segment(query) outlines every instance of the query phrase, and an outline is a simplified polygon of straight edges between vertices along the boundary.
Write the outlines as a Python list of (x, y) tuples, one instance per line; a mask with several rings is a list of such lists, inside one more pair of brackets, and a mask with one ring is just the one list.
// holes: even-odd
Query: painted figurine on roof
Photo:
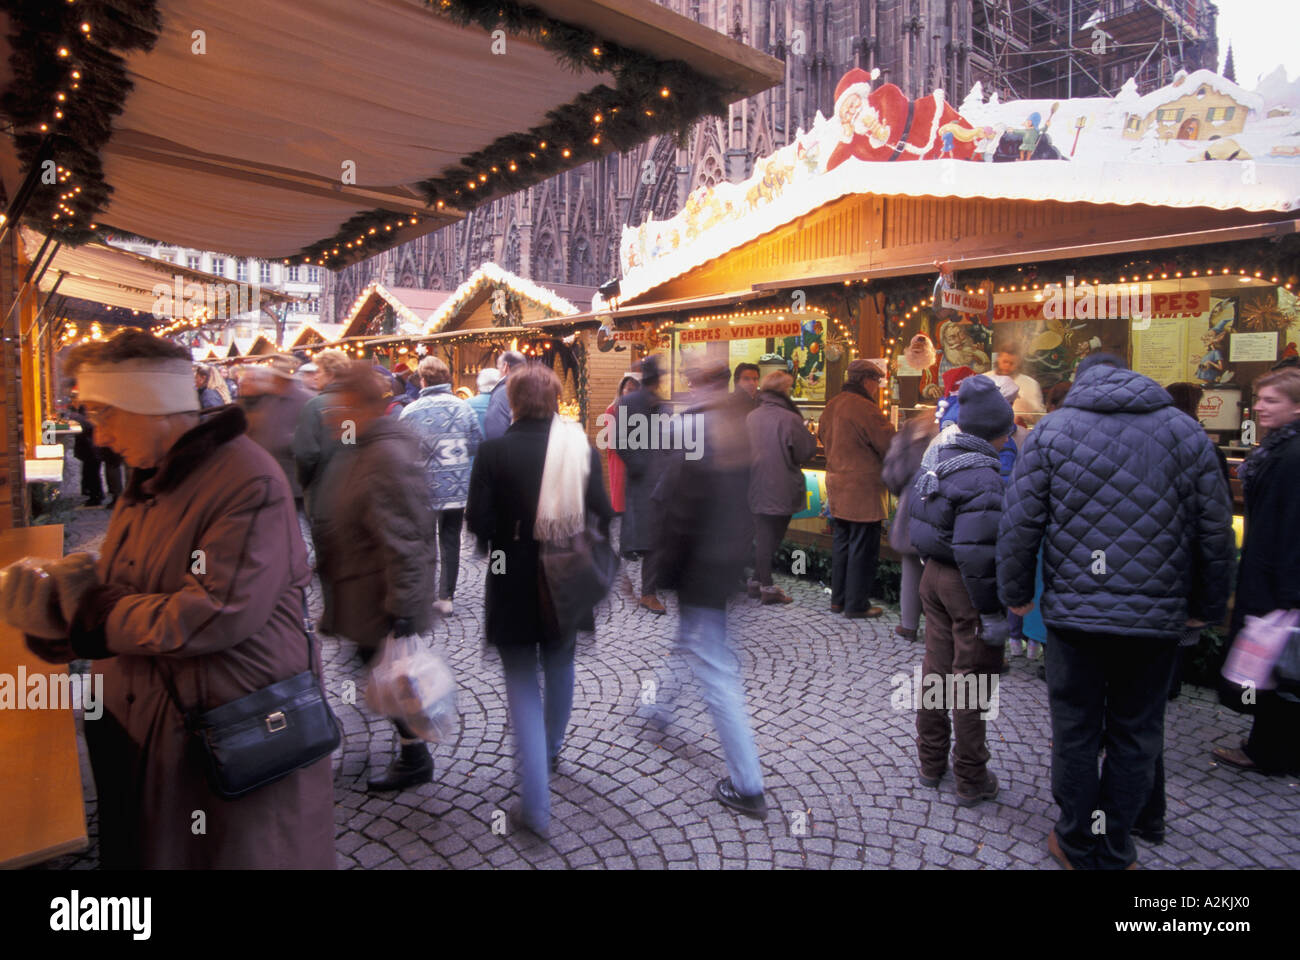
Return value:
[[(828, 159), (826, 170), (833, 170), (851, 157), (872, 162), (902, 160), (937, 159), (942, 155), (956, 159), (970, 160), (974, 152), (974, 137), (967, 139), (956, 134), (955, 129), (976, 131), (945, 99), (942, 91), (936, 91), (930, 96), (911, 101), (893, 83), (872, 88), (879, 71), (868, 72), (857, 68), (846, 73), (837, 86), (835, 94), (835, 120), (840, 125), (839, 142)], [(947, 149), (939, 128), (949, 125), (951, 149)]]

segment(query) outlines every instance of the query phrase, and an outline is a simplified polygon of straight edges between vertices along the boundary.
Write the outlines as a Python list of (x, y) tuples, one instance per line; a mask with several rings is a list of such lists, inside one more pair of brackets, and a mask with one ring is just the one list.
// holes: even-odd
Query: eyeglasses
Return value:
[(97, 405), (85, 404), (83, 407), (84, 414), (93, 426), (99, 426), (107, 422), (111, 417), (116, 408), (108, 405)]

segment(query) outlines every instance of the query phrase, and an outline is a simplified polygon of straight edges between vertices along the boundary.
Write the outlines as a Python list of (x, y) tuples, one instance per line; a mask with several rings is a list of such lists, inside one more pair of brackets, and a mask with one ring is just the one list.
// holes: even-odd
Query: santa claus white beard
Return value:
[(936, 353), (932, 344), (927, 340), (920, 344), (911, 343), (903, 351), (903, 359), (912, 370), (925, 370), (933, 366), (937, 359)]

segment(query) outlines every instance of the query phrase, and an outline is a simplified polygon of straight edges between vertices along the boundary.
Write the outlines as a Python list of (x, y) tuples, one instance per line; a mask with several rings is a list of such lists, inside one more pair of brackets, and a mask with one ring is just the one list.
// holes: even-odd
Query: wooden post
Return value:
[[(18, 332), (21, 316), (14, 316), (4, 326), (0, 343), (0, 418), (3, 422), (3, 439), (0, 443), (0, 531), (26, 525), (26, 507), (23, 432), (23, 409), (19, 375)], [(23, 267), (19, 259), (19, 241), (17, 231), (10, 231), (0, 247), (0, 316), (7, 316), (17, 292)]]

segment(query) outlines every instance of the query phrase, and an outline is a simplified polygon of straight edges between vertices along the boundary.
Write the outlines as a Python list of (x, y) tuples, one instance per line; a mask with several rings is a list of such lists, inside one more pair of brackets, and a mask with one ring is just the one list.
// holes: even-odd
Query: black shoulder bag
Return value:
[(539, 547), (540, 598), (544, 615), (562, 638), (582, 627), (583, 623), (590, 620), (592, 609), (608, 594), (618, 569), (618, 558), (609, 540), (589, 513), (584, 529), (561, 543), (542, 542)]
[(214, 792), (226, 799), (235, 799), (277, 781), (331, 754), (341, 742), (341, 732), (314, 671), (314, 627), (308, 615), (304, 590), (303, 618), (309, 661), (307, 670), (202, 713), (182, 707), (170, 670), (159, 663), (170, 698), (184, 718), (186, 729), (203, 749), (207, 778)]

